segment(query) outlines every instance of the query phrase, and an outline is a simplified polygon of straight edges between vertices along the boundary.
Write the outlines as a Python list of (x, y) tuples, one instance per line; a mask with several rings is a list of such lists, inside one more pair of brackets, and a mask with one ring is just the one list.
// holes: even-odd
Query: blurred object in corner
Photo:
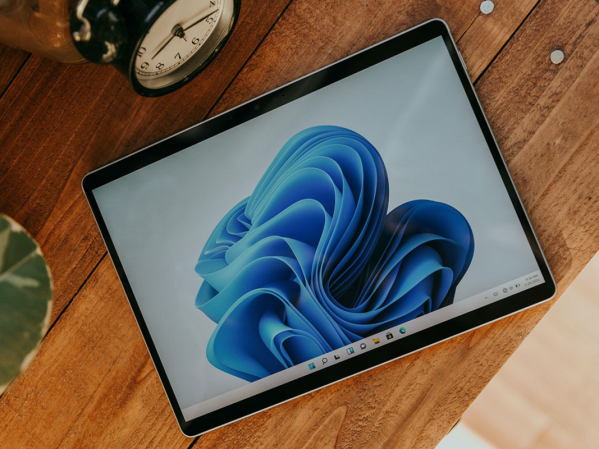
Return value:
[(78, 64), (88, 62), (76, 49), (71, 37), (69, 28), (70, 12), (75, 6), (78, 0), (0, 0), (0, 43), (15, 47), (64, 63)]
[(0, 396), (8, 388), (13, 381), (29, 364), (37, 352), (40, 344), (48, 329), (50, 320), (53, 288), (51, 275), (38, 244), (21, 226), (7, 216), (0, 214)]
[(473, 431), (462, 422), (460, 421), (441, 442), (437, 445), (436, 449), (497, 449)]
[(479, 435), (499, 449), (597, 449), (599, 445), (599, 379), (597, 372), (599, 365), (599, 262), (598, 252), (540, 322), (465, 413), (462, 422)]

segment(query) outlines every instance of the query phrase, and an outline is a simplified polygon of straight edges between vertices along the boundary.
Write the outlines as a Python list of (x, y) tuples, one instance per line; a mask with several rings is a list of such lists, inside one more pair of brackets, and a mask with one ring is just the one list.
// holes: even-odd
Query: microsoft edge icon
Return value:
[(407, 332), (406, 329), (407, 328), (401, 327), (399, 330), (399, 331), (401, 334), (405, 334)]

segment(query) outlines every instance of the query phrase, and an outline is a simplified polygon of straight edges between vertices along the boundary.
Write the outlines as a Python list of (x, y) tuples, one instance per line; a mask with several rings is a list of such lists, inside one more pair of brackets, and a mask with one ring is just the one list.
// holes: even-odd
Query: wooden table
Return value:
[[(599, 3), (595, 0), (495, 0), (496, 8), (490, 15), (480, 14), (480, 0), (243, 0), (240, 22), (220, 57), (197, 79), (174, 94), (156, 100), (135, 96), (122, 76), (109, 67), (63, 65), (12, 49), (0, 48), (0, 210), (23, 224), (40, 242), (54, 275), (55, 299), (50, 330), (36, 359), (0, 399), (0, 448), (158, 447), (162, 448), (357, 447), (434, 448), (552, 305), (539, 306), (192, 440), (181, 435), (79, 185), (86, 172), (430, 18), (441, 17), (449, 23), (557, 279), (561, 293), (599, 249)], [(550, 53), (560, 47), (567, 58), (559, 66), (550, 63)]]

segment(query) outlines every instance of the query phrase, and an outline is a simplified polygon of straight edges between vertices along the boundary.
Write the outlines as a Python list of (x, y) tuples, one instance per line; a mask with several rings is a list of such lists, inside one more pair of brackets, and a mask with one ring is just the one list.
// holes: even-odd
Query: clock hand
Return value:
[(215, 13), (219, 11), (218, 9), (216, 10), (211, 12), (205, 15), (201, 18), (195, 22), (185, 28), (183, 31), (186, 31), (192, 27), (203, 21)]
[(167, 41), (154, 55), (151, 59), (153, 60), (172, 40), (175, 36), (176, 35), (172, 35)]
[(172, 36), (168, 39), (166, 43), (156, 52), (152, 58), (152, 60), (169, 44), (174, 37), (178, 37), (183, 39), (187, 42), (185, 38), (185, 34), (183, 28), (180, 24), (176, 24), (171, 31)]
[(179, 37), (184, 39), (185, 35), (184, 32), (190, 28), (194, 26), (203, 21), (218, 11), (219, 10), (215, 10), (205, 15), (195, 22), (190, 25), (184, 29), (179, 24), (174, 27), (171, 33), (173, 34), (166, 42), (154, 55), (151, 59), (153, 60), (172, 40), (175, 37)]

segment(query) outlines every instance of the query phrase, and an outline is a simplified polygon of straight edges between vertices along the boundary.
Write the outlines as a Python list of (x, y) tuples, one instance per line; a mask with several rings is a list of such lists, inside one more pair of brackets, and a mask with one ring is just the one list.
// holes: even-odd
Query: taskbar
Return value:
[(449, 320), (531, 288), (544, 282), (544, 278), (539, 270), (475, 295), (458, 301), (445, 307), (352, 343), (264, 378), (206, 400), (182, 410), (184, 419), (188, 421), (289, 382), (319, 370), (329, 367), (348, 359), (370, 351), (389, 343)]
[(397, 326), (373, 335), (308, 361), (304, 363), (304, 371), (311, 371), (324, 368), (362, 353), (375, 349), (380, 346), (431, 327), (487, 305), (504, 299), (515, 294), (529, 289), (544, 282), (544, 278), (539, 270), (475, 295), (461, 300), (445, 307), (429, 313)]

